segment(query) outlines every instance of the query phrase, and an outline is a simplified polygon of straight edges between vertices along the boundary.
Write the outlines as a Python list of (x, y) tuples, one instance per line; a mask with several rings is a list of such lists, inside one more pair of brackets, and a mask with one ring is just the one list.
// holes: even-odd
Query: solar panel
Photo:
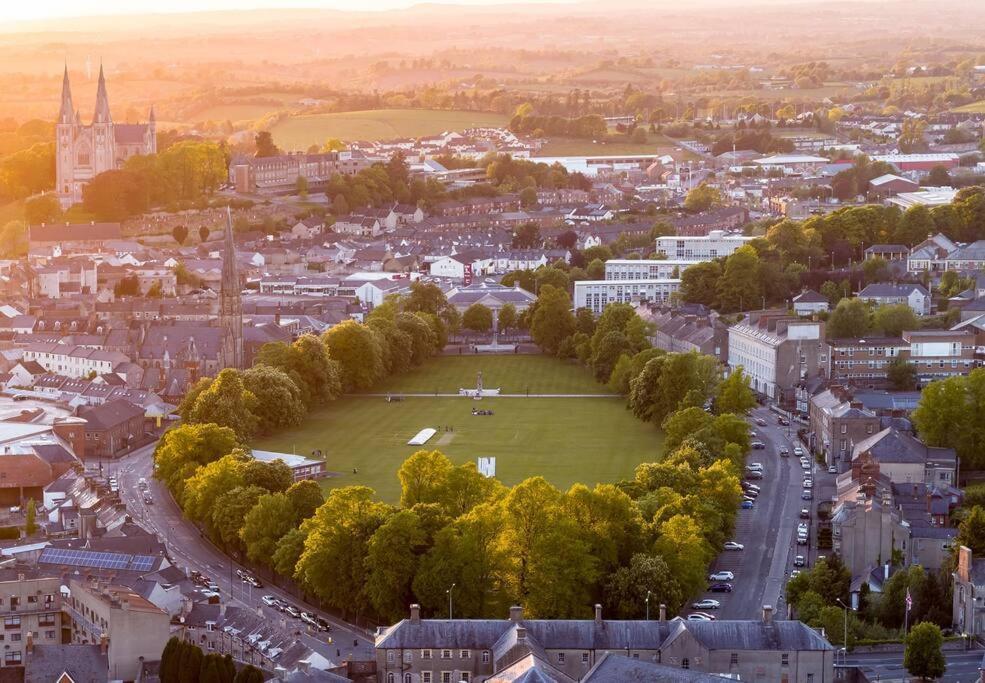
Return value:
[(152, 556), (84, 550), (59, 548), (45, 548), (39, 558), (39, 563), (106, 569), (137, 571), (148, 571), (152, 569), (156, 559)]

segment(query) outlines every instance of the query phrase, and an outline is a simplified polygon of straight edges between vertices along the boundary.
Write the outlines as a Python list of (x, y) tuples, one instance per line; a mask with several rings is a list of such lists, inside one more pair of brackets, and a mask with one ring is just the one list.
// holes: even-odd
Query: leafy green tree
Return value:
[(658, 536), (654, 546), (655, 553), (663, 558), (680, 585), (684, 595), (691, 595), (700, 591), (705, 585), (705, 572), (713, 553), (709, 544), (705, 539), (700, 525), (692, 516), (679, 514), (671, 517), (662, 523), (658, 529)]
[(733, 252), (726, 260), (722, 275), (717, 284), (716, 300), (720, 311), (727, 312), (746, 310), (754, 307), (760, 302), (763, 293), (760, 276), (760, 258), (753, 247), (746, 245)]
[(215, 503), (222, 494), (244, 485), (243, 474), (245, 456), (240, 452), (234, 452), (199, 468), (187, 482), (180, 500), (185, 514), (191, 519), (198, 522), (205, 522), (211, 520)]
[(723, 200), (719, 190), (705, 183), (703, 183), (688, 192), (684, 202), (684, 208), (689, 211), (696, 212), (705, 211), (713, 207), (721, 205)]
[(294, 577), (298, 561), (303, 551), (307, 535), (302, 529), (296, 528), (291, 530), (279, 539), (272, 557), (272, 566), (275, 572), (286, 577)]
[(398, 472), (398, 476), (401, 483), (401, 507), (407, 509), (419, 503), (432, 503), (439, 502), (439, 495), (453, 467), (451, 461), (439, 451), (418, 450), (403, 462)]
[(878, 306), (874, 313), (874, 326), (882, 331), (886, 336), (899, 337), (903, 331), (912, 330), (919, 330), (921, 326), (920, 320), (907, 304), (888, 304)]
[(868, 306), (862, 300), (855, 298), (842, 299), (831, 314), (828, 322), (827, 331), (829, 338), (838, 339), (849, 339), (863, 337), (870, 330), (870, 319)]
[(209, 526), (212, 537), (223, 544), (227, 548), (235, 549), (240, 547), (241, 543), (240, 533), (247, 513), (255, 506), (260, 497), (268, 493), (265, 489), (255, 486), (238, 486), (227, 491), (218, 496), (212, 509), (211, 518)]
[(172, 237), (179, 245), (183, 245), (187, 239), (189, 232), (188, 227), (184, 225), (176, 225), (172, 230)]
[(240, 373), (234, 369), (223, 369), (195, 398), (189, 406), (186, 399), (181, 408), (182, 416), (186, 422), (203, 424), (212, 423), (231, 428), (242, 442), (248, 441), (256, 431), (258, 420), (254, 413), (257, 407), (257, 399), (245, 386)]
[(894, 391), (909, 391), (913, 390), (917, 387), (918, 379), (918, 371), (915, 365), (902, 358), (898, 357), (892, 360), (887, 367), (887, 378)]
[(305, 519), (312, 516), (317, 509), (325, 502), (321, 487), (315, 480), (306, 479), (292, 484), (286, 489), (286, 494), (291, 503), (296, 523), (300, 524)]
[(242, 473), (244, 484), (248, 486), (258, 486), (271, 493), (278, 493), (286, 491), (294, 482), (293, 470), (281, 459), (276, 459), (270, 462), (266, 462), (250, 458), (243, 464)]
[(167, 642), (161, 656), (158, 675), (160, 679), (161, 683), (176, 683), (181, 648), (184, 641), (173, 635)]
[(410, 284), (409, 293), (403, 302), (404, 310), (412, 312), (424, 312), (439, 315), (448, 307), (447, 299), (439, 286), (432, 282), (424, 282), (417, 280)]
[(423, 313), (416, 313), (400, 312), (395, 315), (394, 322), (398, 329), (408, 335), (411, 341), (411, 362), (415, 365), (419, 365), (432, 356), (440, 347), (434, 330), (431, 326)]
[(264, 683), (263, 671), (252, 665), (248, 665), (238, 671), (234, 679), (234, 683)]
[(648, 597), (651, 617), (657, 616), (660, 604), (665, 605), (672, 612), (676, 612), (683, 605), (684, 597), (678, 584), (666, 562), (661, 557), (639, 553), (632, 557), (629, 565), (618, 569), (607, 578), (604, 592), (607, 610), (618, 619), (640, 619), (646, 616), (647, 601)]
[(61, 217), (62, 213), (60, 205), (55, 194), (47, 194), (29, 199), (24, 203), (24, 217), (26, 222), (30, 225), (37, 225), (45, 223), (53, 223)]
[(27, 256), (28, 250), (28, 233), (26, 223), (14, 220), (6, 223), (0, 233), (0, 256), (9, 259), (14, 259)]
[(256, 397), (256, 405), (253, 412), (257, 419), (257, 428), (260, 433), (267, 434), (279, 429), (300, 425), (307, 413), (301, 390), (288, 374), (277, 368), (261, 364), (252, 367), (243, 372), (241, 376), (245, 389)]
[(413, 602), (412, 583), (416, 573), (419, 559), (426, 549), (426, 537), (417, 513), (404, 509), (389, 517), (375, 532), (369, 542), (366, 556), (367, 566), (369, 572), (366, 589), (367, 596), (377, 614), (393, 622), (399, 620), (406, 611), (406, 606)]
[(958, 448), (970, 432), (969, 420), (974, 417), (967, 404), (966, 380), (960, 376), (932, 382), (922, 389), (920, 400), (912, 415), (913, 421), (922, 440), (930, 446)]
[(553, 266), (539, 267), (535, 272), (535, 291), (539, 293), (546, 286), (551, 286), (566, 292), (570, 289), (570, 278), (567, 272), (559, 268)]
[(906, 644), (903, 663), (909, 673), (923, 680), (933, 680), (942, 677), (946, 670), (946, 662), (942, 652), (943, 638), (940, 627), (928, 621), (915, 625), (906, 637)]
[(751, 380), (740, 365), (732, 371), (718, 386), (715, 398), (715, 409), (719, 414), (726, 413), (744, 414), (756, 406), (756, 400), (751, 388)]
[(843, 289), (835, 282), (828, 280), (821, 285), (820, 294), (828, 300), (831, 306), (837, 306), (843, 295)]
[(935, 222), (928, 207), (922, 205), (918, 205), (909, 208), (904, 212), (897, 226), (894, 238), (896, 242), (909, 246), (913, 246), (924, 240), (936, 231)]
[(518, 315), (516, 307), (510, 303), (506, 303), (501, 307), (497, 313), (497, 317), (498, 329), (503, 332), (516, 328), (518, 324)]
[(26, 510), (25, 532), (27, 536), (32, 536), (37, 532), (38, 528), (36, 519), (37, 513), (35, 500), (31, 498), (27, 501)]
[(342, 611), (344, 618), (361, 613), (366, 601), (366, 588), (368, 573), (366, 562), (369, 541), (376, 530), (385, 520), (389, 512), (388, 506), (373, 500), (374, 492), (367, 487), (351, 486), (332, 490), (314, 516), (303, 522), (302, 529), (307, 535), (302, 553), (297, 563), (296, 576), (311, 591), (332, 606)]
[(683, 300), (688, 303), (699, 303), (710, 307), (715, 304), (719, 281), (722, 277), (722, 264), (718, 261), (706, 261), (690, 266), (681, 273), (681, 282), (680, 291)]
[(625, 395), (629, 392), (630, 382), (634, 376), (633, 371), (633, 360), (628, 354), (622, 353), (612, 369), (607, 385), (610, 391), (620, 394)]
[(541, 288), (536, 304), (536, 308), (531, 326), (531, 334), (535, 343), (544, 351), (552, 355), (556, 355), (563, 340), (574, 333), (576, 326), (574, 316), (571, 311), (571, 304), (567, 292), (549, 285)]
[(215, 461), (233, 451), (240, 444), (232, 429), (212, 424), (184, 424), (166, 431), (154, 452), (155, 476), (165, 484), (177, 500), (181, 500), (186, 483), (195, 473), (198, 468)]
[(492, 310), (482, 304), (476, 303), (468, 307), (464, 313), (462, 319), (462, 323), (465, 328), (476, 332), (483, 333), (491, 331), (493, 322), (493, 315)]
[(368, 326), (352, 320), (348, 320), (334, 326), (324, 333), (323, 339), (329, 350), (331, 357), (340, 364), (342, 385), (346, 391), (369, 389), (383, 376), (382, 352), (379, 340)]
[(629, 343), (624, 334), (618, 330), (611, 330), (602, 337), (592, 357), (591, 362), (595, 378), (599, 383), (607, 383), (612, 375), (614, 367), (620, 358), (630, 351)]
[(203, 651), (193, 644), (189, 643), (185, 643), (182, 649), (180, 664), (177, 673), (177, 677), (178, 683), (198, 683), (204, 657)]
[(295, 511), (288, 496), (283, 493), (273, 493), (261, 496), (254, 507), (246, 515), (240, 535), (249, 558), (254, 561), (267, 566), (271, 566), (278, 541), (296, 526)]
[[(530, 222), (519, 225), (514, 231), (512, 237), (512, 246), (516, 249), (532, 249), (543, 243), (537, 223)], [(533, 188), (527, 188), (533, 191), (533, 203), (536, 203), (536, 190)], [(528, 206), (533, 204), (527, 204)]]
[(980, 556), (985, 553), (985, 508), (976, 505), (969, 510), (960, 524), (957, 540), (959, 545), (966, 546), (972, 550), (973, 555)]
[(443, 513), (453, 519), (466, 514), (479, 505), (488, 502), (492, 502), (505, 496), (506, 488), (495, 478), (486, 477), (479, 473), (474, 462), (467, 462), (449, 469), (445, 475), (440, 477), (437, 485), (432, 494)]
[(269, 131), (260, 131), (255, 136), (254, 141), (256, 149), (255, 157), (266, 157), (277, 156), (281, 154), (281, 150), (276, 145), (273, 140), (272, 135)]
[(600, 280), (604, 279), (605, 273), (605, 263), (599, 259), (595, 259), (587, 264), (586, 271), (589, 279), (594, 280)]

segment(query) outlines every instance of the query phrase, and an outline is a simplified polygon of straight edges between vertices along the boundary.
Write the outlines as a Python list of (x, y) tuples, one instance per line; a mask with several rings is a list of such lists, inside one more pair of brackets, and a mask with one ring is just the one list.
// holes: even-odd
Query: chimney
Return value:
[(129, 610), (130, 606), (129, 600), (124, 598), (121, 602), (121, 608), (124, 610)]
[(420, 624), (420, 605), (415, 603), (410, 605), (410, 622), (414, 624)]
[(32, 654), (34, 650), (34, 643), (33, 632), (28, 631), (26, 635), (26, 651), (28, 655)]
[(888, 561), (884, 566), (884, 580), (888, 580), (890, 575), (890, 564)]
[(300, 660), (298, 663), (298, 669), (303, 673), (308, 673), (310, 670), (311, 664), (309, 660)]
[(108, 650), (108, 645), (109, 641), (108, 637), (106, 633), (101, 633), (100, 638), (100, 654), (107, 654)]
[(518, 626), (516, 629), (516, 639), (518, 643), (525, 642), (526, 636), (526, 628), (522, 626)]
[(522, 606), (510, 606), (509, 617), (512, 622), (519, 622), (523, 620), (523, 610)]
[(225, 617), (226, 609), (226, 604), (227, 603), (223, 602), (219, 604), (219, 615), (220, 619)]
[(667, 608), (666, 604), (659, 604), (659, 621), (666, 621), (667, 617)]
[(595, 616), (595, 622), (596, 626), (602, 626), (602, 608), (601, 604), (595, 604), (594, 608)]
[(770, 605), (764, 605), (762, 609), (762, 618), (764, 624), (771, 625), (773, 621), (773, 607)]

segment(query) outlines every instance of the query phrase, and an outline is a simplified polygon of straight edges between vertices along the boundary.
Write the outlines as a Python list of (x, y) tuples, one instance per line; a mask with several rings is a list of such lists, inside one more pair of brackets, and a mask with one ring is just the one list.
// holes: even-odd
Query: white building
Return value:
[(693, 261), (679, 260), (612, 259), (605, 262), (605, 280), (631, 280), (679, 278), (682, 271), (694, 263)]
[(714, 230), (703, 236), (663, 236), (656, 239), (656, 253), (665, 255), (666, 259), (695, 263), (729, 256), (738, 249), (753, 240), (754, 236), (747, 236), (740, 233), (729, 233), (719, 230)]
[(73, 378), (87, 377), (92, 374), (99, 375), (113, 372), (116, 367), (131, 360), (125, 355), (118, 352), (59, 343), (34, 343), (24, 349), (23, 361), (36, 361), (49, 372)]
[(477, 252), (468, 251), (457, 254), (439, 257), (430, 263), (430, 275), (437, 277), (445, 277), (460, 280), (465, 280), (492, 272), (496, 260)]
[(868, 285), (859, 292), (858, 298), (878, 305), (890, 305), (905, 304), (911, 308), (915, 314), (920, 316), (929, 315), (932, 311), (932, 296), (921, 284), (907, 283), (902, 284), (886, 283), (873, 283)]
[(639, 302), (664, 303), (679, 290), (681, 279), (667, 278), (658, 279), (618, 280), (594, 280), (578, 281), (574, 283), (574, 309), (587, 308), (595, 314), (600, 314), (609, 303), (628, 303)]
[(811, 155), (794, 155), (775, 155), (754, 160), (753, 163), (768, 170), (773, 169), (780, 169), (785, 174), (789, 175), (803, 173), (813, 173), (818, 171), (824, 166), (831, 162), (828, 158)]

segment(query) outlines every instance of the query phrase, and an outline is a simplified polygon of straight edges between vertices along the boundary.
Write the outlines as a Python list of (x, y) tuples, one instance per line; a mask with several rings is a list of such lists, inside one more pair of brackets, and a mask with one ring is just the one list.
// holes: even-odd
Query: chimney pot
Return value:
[(523, 620), (523, 610), (522, 606), (511, 606), (509, 614), (510, 614), (510, 620), (514, 622), (518, 622)]
[(410, 621), (415, 624), (420, 623), (420, 605), (415, 603), (410, 606)]
[(666, 621), (667, 617), (667, 608), (666, 604), (659, 604), (659, 621)]
[(594, 608), (595, 616), (595, 623), (599, 626), (602, 622), (602, 608), (601, 604), (595, 604)]
[(100, 635), (100, 650), (101, 654), (107, 654), (108, 648), (108, 643), (109, 641), (108, 636), (105, 632)]

